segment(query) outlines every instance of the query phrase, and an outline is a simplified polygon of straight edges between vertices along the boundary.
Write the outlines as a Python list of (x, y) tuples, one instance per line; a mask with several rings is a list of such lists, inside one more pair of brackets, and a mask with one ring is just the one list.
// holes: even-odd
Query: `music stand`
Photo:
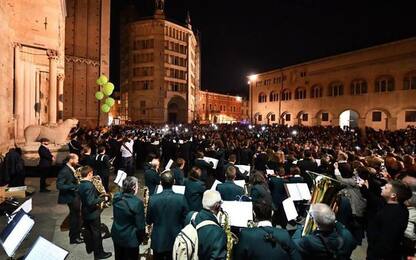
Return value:
[(3, 247), (7, 255), (8, 255), (12, 260), (17, 250), (23, 241), (27, 236), (33, 227), (35, 223), (33, 219), (28, 216), (22, 208), (16, 214), (10, 222), (5, 227), (0, 234), (0, 243)]

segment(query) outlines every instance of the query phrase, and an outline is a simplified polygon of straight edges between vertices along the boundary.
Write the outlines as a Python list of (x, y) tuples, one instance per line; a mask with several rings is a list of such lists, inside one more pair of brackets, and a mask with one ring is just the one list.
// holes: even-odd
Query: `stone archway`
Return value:
[(270, 112), (266, 115), (267, 123), (269, 126), (271, 122), (272, 124), (275, 123), (276, 119), (276, 116), (274, 112)]
[(185, 99), (179, 96), (175, 96), (170, 99), (170, 100), (167, 107), (167, 122), (170, 123), (176, 124), (181, 123), (187, 123), (187, 107)]
[(288, 124), (288, 125), (292, 125), (291, 115), (289, 111), (285, 111), (281, 114), (281, 118), (280, 119), (283, 125)]
[(358, 127), (359, 122), (358, 122), (360, 117), (359, 114), (355, 110), (347, 109), (340, 113), (339, 118), (339, 124), (342, 129), (345, 129), (346, 127), (353, 128)]
[(321, 126), (327, 126), (332, 125), (333, 114), (327, 110), (321, 110), (316, 113), (315, 121), (316, 125)]
[(297, 121), (296, 120), (297, 125), (308, 125), (309, 117), (308, 113), (304, 111), (300, 111), (297, 115), (296, 119)]
[(375, 108), (368, 110), (365, 115), (365, 126), (373, 128), (377, 130), (386, 130), (390, 128), (389, 125), (389, 120), (391, 120), (391, 115), (389, 111), (385, 109), (381, 108)]

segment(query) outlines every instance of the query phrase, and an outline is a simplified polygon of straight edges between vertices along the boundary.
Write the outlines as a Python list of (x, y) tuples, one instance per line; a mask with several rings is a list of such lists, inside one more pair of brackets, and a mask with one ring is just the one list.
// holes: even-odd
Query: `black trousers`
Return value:
[(81, 205), (79, 196), (76, 196), (74, 200), (70, 203), (67, 204), (69, 209), (69, 235), (70, 241), (72, 241), (80, 237), (82, 219), (81, 221)]
[(39, 167), (40, 183), (40, 190), (42, 190), (46, 189), (46, 179), (49, 174), (50, 174), (51, 168), (52, 167)]
[(134, 174), (134, 163), (133, 156), (129, 157), (122, 157), (121, 163), (122, 165), (122, 167), (126, 172), (128, 176), (133, 176)]
[(171, 260), (172, 258), (172, 251), (167, 251), (169, 252), (153, 252), (154, 254), (153, 259), (156, 260)]
[(107, 192), (110, 192), (109, 187), (109, 175), (100, 175), (102, 174), (99, 175), (102, 181), (102, 183), (104, 187)]
[(86, 245), (87, 254), (93, 251), (95, 256), (99, 256), (100, 255), (104, 252), (102, 244), (101, 230), (100, 228), (101, 224), (100, 217), (97, 218), (92, 220), (83, 219), (84, 233), (84, 241)]
[(10, 176), (10, 180), (9, 187), (15, 187), (24, 186), (25, 180), (25, 175), (23, 171), (22, 173), (18, 173), (12, 176)]
[(115, 260), (138, 260), (139, 258), (139, 247), (132, 247), (134, 248), (124, 247), (120, 246), (115, 243), (114, 242), (114, 246)]

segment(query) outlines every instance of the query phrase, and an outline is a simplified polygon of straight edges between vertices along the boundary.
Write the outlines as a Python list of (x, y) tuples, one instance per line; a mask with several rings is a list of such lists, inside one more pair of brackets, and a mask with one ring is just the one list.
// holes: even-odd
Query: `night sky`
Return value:
[[(373, 1), (369, 0), (256, 0), (165, 0), (165, 13), (169, 19), (184, 22), (189, 9), (194, 31), (198, 30), (201, 34), (202, 72), (201, 89), (217, 92), (247, 96), (248, 89), (246, 75), (257, 73), (323, 57), (388, 42), (416, 36), (416, 1), (388, 0)], [(118, 82), (119, 37), (118, 20), (120, 10), (130, 2), (136, 6), (138, 17), (152, 16), (154, 9), (153, 0), (118, 0), (112, 2), (111, 55), (111, 77), (114, 82)]]

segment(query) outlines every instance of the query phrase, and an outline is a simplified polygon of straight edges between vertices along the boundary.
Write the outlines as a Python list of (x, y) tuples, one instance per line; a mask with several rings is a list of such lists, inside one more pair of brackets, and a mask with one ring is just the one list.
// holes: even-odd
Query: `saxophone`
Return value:
[[(150, 247), (149, 243), (151, 232), (151, 225), (146, 225), (145, 228), (145, 233), (142, 244), (144, 248), (139, 250), (142, 251), (143, 249), (143, 253), (139, 252), (139, 259), (153, 259), (152, 255), (152, 251)], [(148, 212), (149, 198), (149, 190), (146, 186), (144, 188), (143, 195), (144, 213), (146, 217)]]
[[(143, 195), (144, 213), (147, 218), (148, 209), (149, 199), (149, 189), (145, 186), (144, 188)], [(145, 234), (144, 239), (142, 243), (143, 245), (147, 245), (149, 241), (150, 237), (151, 227), (150, 225), (146, 225), (145, 228)]]
[(219, 221), (222, 223), (224, 231), (225, 231), (227, 239), (227, 254), (226, 258), (227, 260), (231, 260), (232, 258), (232, 252), (234, 245), (238, 243), (238, 238), (233, 232), (232, 234), (229, 217), (227, 213), (221, 209), (219, 218), (223, 221)]

